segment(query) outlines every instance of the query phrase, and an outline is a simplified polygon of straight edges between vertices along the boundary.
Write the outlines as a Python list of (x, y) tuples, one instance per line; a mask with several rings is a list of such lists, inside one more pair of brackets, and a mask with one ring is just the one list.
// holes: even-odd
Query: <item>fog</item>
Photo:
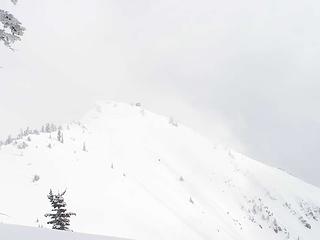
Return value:
[(262, 162), (281, 168), (311, 183), (320, 186), (318, 151), (320, 139), (319, 79), (320, 71), (317, 65), (320, 59), (320, 34), (317, 26), (320, 19), (320, 4), (316, 1), (269, 1), (237, 0), (217, 1), (165, 0), (161, 1), (73, 0), (66, 1), (22, 0), (15, 6), (8, 1), (1, 1), (0, 7), (12, 11), (27, 29), (22, 42), (15, 45), (14, 52), (0, 45), (0, 113), (1, 117), (0, 134), (3, 138), (28, 126), (37, 127), (46, 122), (61, 123), (79, 118), (90, 109), (97, 99), (103, 99), (127, 102), (140, 102), (151, 111), (173, 117), (216, 142), (220, 142)]

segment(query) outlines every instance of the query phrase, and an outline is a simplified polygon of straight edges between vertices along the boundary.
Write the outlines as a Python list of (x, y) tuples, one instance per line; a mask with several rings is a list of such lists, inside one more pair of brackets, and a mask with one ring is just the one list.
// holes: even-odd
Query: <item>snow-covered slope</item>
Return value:
[(21, 138), (1, 147), (0, 154), (0, 187), (1, 191), (0, 204), (0, 222), (37, 226), (45, 225), (46, 219), (42, 216), (51, 209), (46, 196), (51, 188), (55, 191), (67, 189), (66, 198), (68, 209), (78, 214), (71, 221), (72, 229), (76, 231), (142, 240), (159, 239), (175, 239), (194, 240), (198, 239), (259, 240), (297, 239), (304, 240), (317, 240), (320, 235), (320, 190), (278, 169), (264, 165), (223, 146), (216, 146), (190, 129), (168, 118), (151, 113), (138, 104), (126, 104), (111, 102), (101, 102), (79, 122), (74, 122), (63, 126), (63, 143), (57, 140), (57, 130), (51, 133), (43, 132), (36, 134), (22, 134)]
[(5, 240), (127, 240), (125, 239), (93, 235), (85, 234), (81, 234), (68, 231), (56, 231), (47, 229), (31, 227), (18, 226), (16, 225), (0, 224), (0, 239)]

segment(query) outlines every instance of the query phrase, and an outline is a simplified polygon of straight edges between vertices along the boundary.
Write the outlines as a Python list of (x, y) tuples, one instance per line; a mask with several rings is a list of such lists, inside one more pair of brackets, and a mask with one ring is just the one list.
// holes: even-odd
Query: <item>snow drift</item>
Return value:
[(107, 237), (94, 235), (74, 233), (75, 232), (57, 231), (39, 228), (36, 228), (20, 226), (4, 224), (0, 224), (0, 239), (9, 240), (66, 240), (127, 240), (125, 239)]

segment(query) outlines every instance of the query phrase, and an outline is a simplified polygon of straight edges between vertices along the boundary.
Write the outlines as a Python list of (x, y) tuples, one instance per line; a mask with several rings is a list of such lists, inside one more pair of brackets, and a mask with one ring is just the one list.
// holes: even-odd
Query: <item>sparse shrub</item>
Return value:
[(20, 149), (24, 149), (29, 146), (28, 145), (27, 143), (23, 141), (24, 142), (22, 142), (18, 144), (17, 143), (17, 148)]
[(169, 120), (169, 124), (174, 125), (172, 126), (178, 127), (178, 125), (177, 121), (174, 120), (173, 117), (170, 117)]
[(33, 176), (32, 182), (36, 182), (40, 180), (40, 176), (36, 174)]
[(82, 150), (85, 152), (87, 152), (87, 150), (85, 142), (83, 144)]

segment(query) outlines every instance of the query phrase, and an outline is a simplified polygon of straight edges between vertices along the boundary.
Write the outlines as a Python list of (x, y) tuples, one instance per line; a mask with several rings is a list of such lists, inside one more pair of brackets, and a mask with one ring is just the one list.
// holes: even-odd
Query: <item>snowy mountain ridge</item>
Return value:
[(1, 191), (0, 206), (0, 222), (26, 225), (47, 227), (44, 214), (50, 210), (50, 205), (46, 197), (51, 187), (55, 192), (67, 189), (66, 200), (70, 210), (76, 212), (77, 216), (71, 219), (71, 228), (75, 231), (136, 239), (221, 239), (232, 240), (267, 239), (283, 239), (316, 240), (320, 234), (320, 190), (278, 169), (264, 165), (230, 149), (222, 146), (216, 146), (192, 130), (178, 123), (174, 119), (160, 116), (146, 110), (139, 104), (128, 104), (112, 102), (101, 102), (80, 121), (67, 124), (60, 129), (49, 125), (37, 131), (29, 130), (23, 132), (16, 138), (9, 138), (0, 146), (0, 187)]

